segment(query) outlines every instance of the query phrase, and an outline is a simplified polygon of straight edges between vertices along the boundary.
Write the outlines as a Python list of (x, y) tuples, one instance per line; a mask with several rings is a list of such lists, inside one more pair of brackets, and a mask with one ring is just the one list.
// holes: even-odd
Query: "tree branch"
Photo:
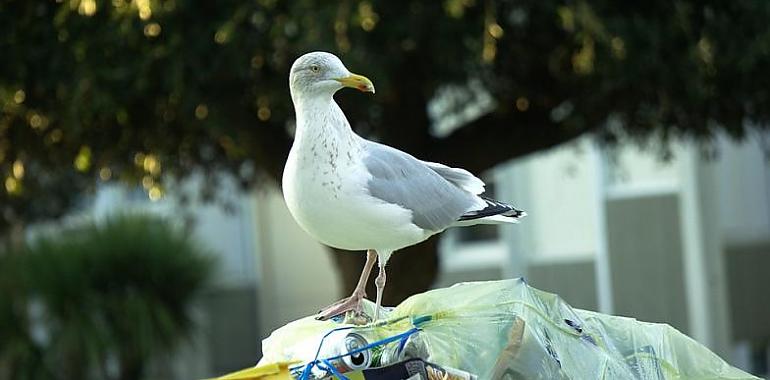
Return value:
[(505, 114), (493, 113), (488, 114), (458, 129), (447, 137), (432, 141), (434, 148), (425, 150), (434, 153), (429, 159), (450, 165), (459, 166), (475, 173), (479, 173), (489, 169), (502, 162), (537, 151), (553, 147), (576, 138), (586, 133), (597, 129), (600, 125), (600, 120), (584, 120), (581, 125), (569, 128), (552, 120), (548, 112), (532, 109), (525, 112), (513, 112)]

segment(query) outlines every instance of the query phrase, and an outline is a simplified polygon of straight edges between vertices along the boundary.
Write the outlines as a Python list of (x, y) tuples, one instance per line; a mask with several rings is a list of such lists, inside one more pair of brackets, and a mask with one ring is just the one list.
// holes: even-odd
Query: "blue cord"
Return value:
[(337, 331), (349, 330), (355, 328), (352, 326), (348, 326), (346, 327), (342, 327), (333, 329), (327, 332), (322, 338), (319, 344), (314, 360), (310, 362), (306, 365), (304, 370), (299, 380), (308, 380), (309, 378), (310, 372), (315, 365), (316, 367), (319, 363), (318, 358), (324, 341), (328, 336)]
[(328, 374), (330, 370), (335, 377), (336, 377), (340, 380), (349, 380), (347, 377), (340, 373), (328, 359), (322, 359), (323, 362), (326, 367), (327, 368), (322, 368), (319, 364), (319, 368), (326, 370)]
[(414, 327), (402, 333), (377, 341), (343, 354), (328, 358), (318, 359), (322, 347), (325, 339), (334, 332), (351, 329), (355, 327), (350, 326), (333, 329), (326, 333), (322, 338), (318, 348), (314, 359), (306, 365), (299, 380), (309, 380), (310, 373), (314, 367), (324, 370), (328, 373), (330, 372), (339, 380), (350, 380), (342, 374), (332, 365), (331, 361), (336, 360), (365, 351), (378, 346), (383, 345), (400, 340), (398, 353), (400, 353), (403, 349), (409, 336), (419, 331), (418, 327)]

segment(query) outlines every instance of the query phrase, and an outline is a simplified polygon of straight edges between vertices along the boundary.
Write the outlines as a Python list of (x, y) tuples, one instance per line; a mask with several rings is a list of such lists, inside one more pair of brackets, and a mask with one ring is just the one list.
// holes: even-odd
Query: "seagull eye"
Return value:
[(310, 65), (310, 70), (317, 73), (318, 72), (320, 71), (320, 67), (317, 65), (312, 65), (311, 67)]

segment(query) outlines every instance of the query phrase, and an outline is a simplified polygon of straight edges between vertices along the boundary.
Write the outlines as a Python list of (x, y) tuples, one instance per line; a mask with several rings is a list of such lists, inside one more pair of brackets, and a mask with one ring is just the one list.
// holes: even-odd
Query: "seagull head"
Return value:
[(368, 78), (361, 75), (351, 73), (344, 65), (340, 59), (331, 53), (323, 52), (310, 52), (296, 59), (291, 68), (289, 78), (291, 95), (293, 99), (308, 96), (331, 96), (337, 91), (345, 87), (355, 88), (363, 92), (376, 92), (372, 83)]

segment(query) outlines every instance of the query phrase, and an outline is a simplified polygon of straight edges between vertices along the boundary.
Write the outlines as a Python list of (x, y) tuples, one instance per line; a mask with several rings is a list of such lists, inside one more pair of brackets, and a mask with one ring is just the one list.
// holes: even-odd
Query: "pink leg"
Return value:
[(375, 283), (377, 292), (376, 299), (376, 307), (375, 311), (374, 322), (378, 321), (380, 308), (381, 307), (382, 297), (384, 292), (384, 288), (386, 283), (386, 276), (385, 265), (381, 262), (380, 262), (378, 275), (375, 280)]
[(364, 267), (356, 287), (351, 296), (341, 300), (331, 305), (320, 311), (316, 319), (321, 320), (325, 320), (344, 313), (351, 310), (361, 311), (361, 302), (366, 295), (365, 292), (365, 288), (372, 268), (377, 260), (377, 253), (373, 250), (368, 250), (366, 263)]

